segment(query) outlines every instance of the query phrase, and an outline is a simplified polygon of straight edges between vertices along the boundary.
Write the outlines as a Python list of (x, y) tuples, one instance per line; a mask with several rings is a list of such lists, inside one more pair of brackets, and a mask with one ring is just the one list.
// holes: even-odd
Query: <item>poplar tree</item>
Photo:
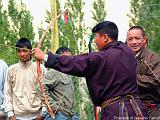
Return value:
[[(17, 59), (16, 51), (14, 47), (17, 40), (23, 37), (25, 37), (32, 41), (34, 37), (33, 27), (32, 24), (32, 19), (33, 19), (29, 12), (26, 8), (25, 4), (21, 1), (17, 1), (19, 2), (17, 4), (15, 0), (9, 0), (8, 3), (8, 9), (4, 9), (2, 3), (2, 1), (1, 0), (0, 11), (1, 16), (0, 17), (1, 25), (0, 29), (2, 29), (0, 35), (1, 40), (0, 41), (1, 44), (6, 45), (8, 45), (8, 47), (4, 47), (3, 45), (3, 49), (1, 49), (0, 58), (5, 60), (6, 61), (8, 65), (14, 64), (14, 63), (18, 62), (18, 57)], [(12, 47), (9, 47), (10, 46)]]
[(160, 32), (159, 34), (160, 26), (160, 1), (158, 0), (131, 0), (131, 7), (130, 12), (132, 12), (128, 15), (130, 18), (129, 26), (138, 25), (144, 28), (148, 37), (149, 41), (149, 48), (150, 48), (154, 51), (158, 53), (160, 53), (160, 45), (159, 47), (160, 41)]
[(3, 9), (3, 5), (1, 0), (0, 2), (0, 32), (1, 30), (0, 35), (0, 45), (1, 43), (0, 48), (0, 59), (2, 59), (6, 61), (7, 63), (11, 60), (9, 59), (8, 61), (8, 56), (6, 56), (10, 54), (6, 54), (10, 49), (3, 46), (1, 45), (6, 45), (8, 42), (9, 44), (10, 36), (9, 23), (8, 18), (7, 11)]
[(26, 5), (23, 3), (24, 2), (20, 0), (18, 4), (17, 4), (15, 0), (9, 0), (8, 11), (9, 16), (11, 19), (11, 23), (9, 23), (13, 25), (12, 26), (13, 33), (15, 36), (15, 38), (20, 38), (25, 37), (31, 40), (33, 40), (34, 36), (33, 26), (32, 24), (33, 18), (30, 13), (31, 12), (26, 9)]
[(105, 9), (105, 0), (94, 0), (93, 4), (93, 8), (92, 15), (93, 15), (92, 19), (94, 19), (96, 23), (98, 23), (104, 21), (106, 17), (107, 13)]

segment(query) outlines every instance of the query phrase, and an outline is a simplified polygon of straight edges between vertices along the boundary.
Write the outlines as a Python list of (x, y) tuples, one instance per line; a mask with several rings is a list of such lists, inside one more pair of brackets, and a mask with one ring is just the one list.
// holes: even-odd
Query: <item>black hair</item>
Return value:
[(16, 51), (18, 48), (22, 48), (27, 47), (27, 49), (32, 49), (32, 46), (30, 41), (26, 38), (23, 38), (19, 39), (16, 43), (15, 48), (16, 46)]
[(116, 24), (110, 21), (106, 21), (99, 23), (92, 29), (92, 33), (94, 33), (98, 32), (100, 34), (106, 34), (113, 40), (117, 40), (118, 38), (118, 28)]
[(131, 27), (130, 27), (128, 31), (135, 29), (137, 29), (141, 30), (143, 38), (145, 36), (145, 32), (143, 28), (140, 26), (133, 26)]
[(61, 47), (56, 50), (56, 54), (60, 54), (66, 52), (71, 52), (71, 50), (67, 47)]

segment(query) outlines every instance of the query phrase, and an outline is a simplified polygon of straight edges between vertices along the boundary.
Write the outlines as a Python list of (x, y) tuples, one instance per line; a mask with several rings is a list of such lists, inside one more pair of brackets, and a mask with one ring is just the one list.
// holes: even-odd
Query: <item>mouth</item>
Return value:
[(138, 46), (131, 46), (132, 49), (138, 49), (140, 47)]
[(22, 58), (19, 60), (23, 61), (26, 61), (26, 58)]

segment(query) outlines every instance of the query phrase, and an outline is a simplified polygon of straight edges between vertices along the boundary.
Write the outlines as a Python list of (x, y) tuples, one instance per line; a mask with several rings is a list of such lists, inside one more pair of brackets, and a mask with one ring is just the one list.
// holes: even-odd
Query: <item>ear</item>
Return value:
[(145, 46), (146, 48), (148, 45), (148, 37), (146, 36), (144, 36), (144, 40), (143, 43)]
[(108, 34), (104, 34), (104, 42), (107, 42), (109, 37)]

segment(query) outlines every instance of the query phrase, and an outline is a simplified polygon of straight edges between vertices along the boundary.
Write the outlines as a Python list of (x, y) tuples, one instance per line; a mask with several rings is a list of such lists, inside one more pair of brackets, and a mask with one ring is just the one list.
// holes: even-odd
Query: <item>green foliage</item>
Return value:
[[(100, 22), (104, 21), (107, 15), (107, 11), (105, 9), (105, 0), (95, 0), (92, 5), (93, 5), (93, 9), (92, 13), (93, 17), (92, 18), (95, 22), (96, 24)], [(91, 42), (90, 40), (89, 47), (91, 47), (92, 51), (96, 51), (97, 50), (97, 46), (96, 48), (95, 44), (91, 44), (93, 43), (93, 39)]]
[(60, 46), (66, 46), (70, 48), (73, 52), (74, 53), (78, 53), (78, 48), (76, 40), (77, 40), (75, 35), (73, 27), (71, 22), (67, 24), (66, 25), (62, 19), (58, 22), (60, 35), (59, 41), (60, 40), (59, 42)]
[(21, 4), (17, 5), (16, 4), (15, 0), (9, 0), (8, 11), (8, 13), (11, 19), (11, 21), (13, 24), (12, 23), (12, 28), (13, 32), (14, 32), (18, 33), (14, 35), (19, 38), (25, 37), (31, 40), (33, 40), (34, 36), (32, 21), (33, 21), (33, 17), (30, 15), (30, 11), (27, 10), (25, 5), (21, 0), (20, 3)]
[[(19, 38), (25, 37), (31, 40), (33, 40), (34, 36), (33, 28), (32, 23), (32, 19), (33, 19), (30, 14), (30, 13), (26, 8), (23, 2), (21, 1), (20, 0), (20, 4), (17, 4), (15, 0), (9, 0), (8, 3), (8, 10), (4, 10), (2, 9), (3, 7), (2, 2), (1, 0), (0, 7), (0, 25), (1, 23), (0, 32), (0, 45), (1, 43), (0, 50), (0, 59), (1, 59), (5, 60), (8, 65), (14, 64), (14, 63), (18, 62), (18, 61), (15, 49), (14, 47), (16, 42)], [(13, 47), (8, 47), (11, 46)]]
[(160, 27), (160, 1), (158, 0), (131, 0), (131, 14), (127, 15), (130, 17), (130, 26), (134, 25), (138, 25), (143, 27), (144, 28), (149, 39), (149, 48), (150, 48), (154, 51), (160, 53), (160, 45), (159, 47), (160, 41), (160, 35), (159, 31)]
[(72, 78), (74, 86), (75, 99), (74, 104), (75, 111), (78, 113), (80, 113), (80, 108), (81, 106), (80, 105), (82, 101), (82, 98), (80, 97), (81, 95), (79, 88), (79, 81), (78, 77), (74, 76)]
[[(68, 34), (72, 35), (72, 42), (74, 43), (74, 44), (73, 48), (77, 48), (74, 51), (74, 53), (84, 52), (85, 48), (87, 47), (86, 44), (85, 40), (84, 39), (84, 34), (85, 34), (87, 29), (85, 27), (83, 24), (84, 14), (83, 10), (82, 10), (85, 4), (82, 0), (67, 0), (66, 5), (67, 9), (68, 7), (69, 13), (69, 17), (70, 23), (67, 25), (66, 26), (67, 29), (70, 29), (70, 31), (66, 30), (64, 32), (66, 31), (67, 33), (64, 34), (70, 33)], [(70, 39), (71, 37), (67, 38)]]
[(105, 17), (106, 17), (107, 13), (105, 10), (105, 0), (97, 0), (93, 2), (93, 12), (92, 10), (93, 17), (92, 18), (98, 23), (104, 21)]
[(92, 105), (90, 101), (89, 101), (85, 103), (85, 109), (87, 116), (87, 120), (94, 120), (94, 113), (93, 109), (93, 107), (94, 109), (93, 104)]
[(15, 58), (16, 58), (14, 54), (14, 50), (11, 48), (6, 47), (3, 45), (10, 45), (13, 43), (9, 40), (12, 38), (11, 35), (11, 30), (8, 28), (10, 28), (10, 24), (8, 19), (8, 15), (6, 10), (3, 10), (3, 7), (2, 2), (1, 0), (0, 7), (0, 26), (1, 24), (0, 31), (1, 31), (0, 34), (0, 45), (1, 43), (0, 50), (0, 59), (2, 59), (6, 61), (6, 63), (10, 64), (9, 65), (16, 61)]

